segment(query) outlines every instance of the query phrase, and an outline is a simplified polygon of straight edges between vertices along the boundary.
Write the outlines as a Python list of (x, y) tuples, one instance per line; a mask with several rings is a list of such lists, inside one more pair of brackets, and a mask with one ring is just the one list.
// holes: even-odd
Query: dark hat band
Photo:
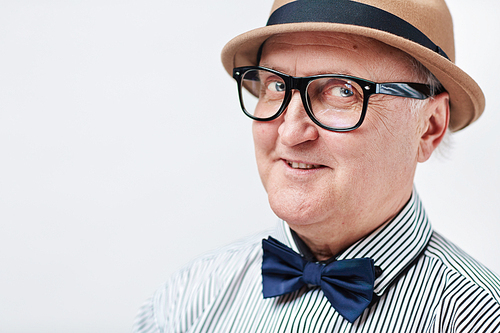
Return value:
[(407, 39), (419, 44), (439, 54), (449, 60), (449, 58), (443, 50), (435, 44), (423, 33), (418, 29), (406, 21), (390, 13), (378, 8), (368, 5), (348, 0), (298, 0), (286, 4), (274, 11), (269, 18), (267, 26), (280, 24), (310, 22), (319, 22), (336, 23), (360, 26), (387, 32)]

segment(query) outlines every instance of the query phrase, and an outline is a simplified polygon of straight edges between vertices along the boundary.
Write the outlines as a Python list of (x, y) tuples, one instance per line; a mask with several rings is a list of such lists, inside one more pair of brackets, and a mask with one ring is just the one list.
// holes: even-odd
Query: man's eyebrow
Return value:
[[(347, 70), (335, 70), (337, 71), (329, 70), (316, 70), (313, 72), (308, 73), (305, 75), (301, 75), (304, 76), (327, 75), (341, 75), (356, 76), (358, 75), (354, 75), (351, 71)], [(260, 66), (263, 67), (274, 70), (278, 71), (285, 74), (290, 75), (289, 73), (282, 68), (278, 67), (280, 66), (273, 66), (264, 64), (266, 63), (261, 63)]]
[(278, 71), (286, 74), (286, 73), (283, 69), (278, 66), (274, 66), (266, 64), (267, 63), (265, 63), (260, 62), (262, 63), (257, 64), (261, 67), (264, 67), (270, 69)]

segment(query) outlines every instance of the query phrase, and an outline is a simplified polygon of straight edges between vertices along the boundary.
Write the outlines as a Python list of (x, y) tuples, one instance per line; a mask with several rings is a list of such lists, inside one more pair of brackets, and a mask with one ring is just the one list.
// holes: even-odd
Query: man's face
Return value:
[[(360, 228), (375, 228), (395, 215), (410, 197), (417, 160), (422, 126), (421, 116), (411, 113), (407, 99), (393, 96), (375, 95), (370, 98), (366, 117), (361, 127), (353, 131), (341, 133), (324, 130), (313, 123), (308, 117), (303, 107), (298, 90), (294, 92), (292, 99), (285, 113), (273, 122), (253, 122), (253, 132), (258, 168), (273, 211), (294, 229), (317, 225), (328, 228), (333, 225), (347, 232)], [(340, 34), (312, 33), (297, 33), (273, 37), (264, 44), (260, 65), (294, 76), (307, 76), (319, 74), (346, 74), (378, 82), (415, 82), (410, 62), (404, 54), (386, 45), (370, 39)]]

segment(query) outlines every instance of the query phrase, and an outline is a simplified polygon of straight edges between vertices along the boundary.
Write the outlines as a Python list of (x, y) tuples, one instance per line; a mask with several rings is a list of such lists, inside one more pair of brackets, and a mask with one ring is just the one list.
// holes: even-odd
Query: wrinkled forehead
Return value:
[[(415, 61), (411, 56), (404, 52), (374, 39), (367, 37), (343, 33), (325, 32), (298, 32), (275, 35), (266, 40), (261, 48), (259, 60), (261, 65), (268, 66), (271, 61), (273, 66), (286, 66), (288, 62), (295, 60), (299, 64), (311, 65), (316, 63), (317, 71), (309, 75), (331, 73), (328, 67), (335, 64), (344, 68), (345, 74), (353, 74), (350, 67), (355, 68), (362, 67), (371, 72), (376, 73), (380, 71), (393, 71), (396, 67), (398, 71), (404, 71), (390, 79), (406, 79), (415, 77)], [(378, 76), (371, 79), (383, 79)]]

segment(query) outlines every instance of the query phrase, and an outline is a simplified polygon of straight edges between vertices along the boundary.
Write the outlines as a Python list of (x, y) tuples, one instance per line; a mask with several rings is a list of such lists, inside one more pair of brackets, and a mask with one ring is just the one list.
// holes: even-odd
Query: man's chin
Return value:
[(321, 219), (318, 215), (319, 210), (316, 207), (314, 200), (311, 200), (309, 203), (304, 200), (290, 200), (286, 202), (284, 200), (280, 200), (280, 198), (273, 199), (269, 198), (269, 202), (272, 210), (279, 218), (287, 222), (291, 226), (304, 226), (313, 224), (321, 220)]

